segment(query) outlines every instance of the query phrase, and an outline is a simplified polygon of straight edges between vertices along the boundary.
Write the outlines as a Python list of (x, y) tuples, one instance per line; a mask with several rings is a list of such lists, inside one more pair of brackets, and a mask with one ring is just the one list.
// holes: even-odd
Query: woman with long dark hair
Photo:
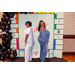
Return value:
[(43, 20), (42, 19), (39, 23), (38, 30), (40, 33), (39, 37), (38, 35), (38, 40), (40, 44), (40, 49), (41, 47), (40, 52), (40, 58), (41, 62), (45, 61), (46, 56), (48, 51), (48, 44), (50, 33), (46, 28), (45, 24)]

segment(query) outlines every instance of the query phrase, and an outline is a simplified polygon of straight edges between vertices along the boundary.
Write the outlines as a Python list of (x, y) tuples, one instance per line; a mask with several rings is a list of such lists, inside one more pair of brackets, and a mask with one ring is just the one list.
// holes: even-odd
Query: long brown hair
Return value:
[(46, 28), (45, 23), (43, 20), (40, 20), (38, 28), (38, 31), (40, 31), (40, 28), (41, 26), (40, 25), (42, 21), (44, 24), (44, 28)]

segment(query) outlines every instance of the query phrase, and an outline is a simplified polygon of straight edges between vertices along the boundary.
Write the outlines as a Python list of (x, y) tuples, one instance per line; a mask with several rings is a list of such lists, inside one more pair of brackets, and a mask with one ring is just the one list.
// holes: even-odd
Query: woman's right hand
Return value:
[(25, 47), (27, 43), (28, 42), (25, 42)]

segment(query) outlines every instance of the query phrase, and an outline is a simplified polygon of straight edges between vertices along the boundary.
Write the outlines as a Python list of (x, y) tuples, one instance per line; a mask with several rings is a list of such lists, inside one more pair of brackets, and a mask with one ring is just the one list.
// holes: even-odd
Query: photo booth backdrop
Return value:
[(21, 14), (18, 12), (19, 13), (15, 15), (11, 25), (11, 28), (13, 32), (12, 36), (13, 35), (12, 43), (11, 44), (11, 49), (13, 46), (16, 50), (17, 48), (17, 55), (18, 53), (17, 57), (24, 57), (24, 49), (25, 49), (23, 45), (23, 33), (26, 28), (25, 26), (25, 22), (28, 21), (32, 21), (33, 25), (33, 28), (32, 26), (34, 33), (35, 46), (33, 48), (33, 58), (38, 58), (40, 55), (40, 48), (39, 44), (37, 40), (37, 38), (39, 34), (38, 30), (37, 32), (37, 27), (39, 23), (40, 20), (44, 20), (46, 25), (46, 27), (50, 32), (49, 46), (48, 44), (49, 50), (47, 56), (47, 58), (58, 57), (58, 58), (62, 58), (63, 43), (63, 27), (64, 21), (63, 23), (64, 19), (64, 12), (33, 12), (30, 14), (28, 14), (24, 15), (26, 14)]
[(54, 24), (53, 26), (54, 22), (54, 15), (52, 14), (25, 14), (27, 15), (23, 14), (19, 14), (19, 40), (20, 44), (19, 45), (19, 49), (24, 49), (25, 48), (23, 44), (23, 40), (24, 42), (23, 37), (23, 33), (26, 28), (25, 23), (27, 21), (31, 21), (33, 26), (32, 29), (33, 27), (33, 31), (35, 29), (35, 32), (33, 33), (34, 35), (34, 41), (35, 45), (33, 47), (33, 57), (37, 57), (38, 56), (39, 58), (40, 50), (40, 45), (38, 41), (39, 32), (38, 31), (36, 28), (37, 26), (38, 28), (39, 22), (40, 20), (44, 20), (42, 21), (46, 22), (46, 27), (50, 32), (50, 37), (48, 47), (49, 49), (53, 49), (53, 30)]
[(25, 23), (27, 21), (31, 21), (33, 26), (32, 27), (32, 28), (34, 32), (34, 40), (35, 44), (33, 48), (33, 52), (32, 55), (33, 53), (33, 58), (38, 58), (40, 55), (40, 46), (37, 39), (39, 34), (39, 32), (37, 30), (38, 25), (40, 20), (43, 20), (45, 23), (46, 27), (50, 32), (50, 37), (49, 41), (48, 48), (49, 49), (46, 57), (49, 58), (55, 57), (62, 58), (63, 41), (63, 25), (64, 13), (62, 12), (32, 12), (34, 13), (22, 14), (19, 13), (14, 16), (14, 20), (13, 20), (11, 25), (11, 29), (13, 32), (13, 38), (11, 44), (11, 49), (13, 46), (16, 50), (17, 48), (17, 55), (18, 53), (17, 57), (24, 57), (24, 48), (25, 50), (23, 43), (23, 33), (26, 28)]

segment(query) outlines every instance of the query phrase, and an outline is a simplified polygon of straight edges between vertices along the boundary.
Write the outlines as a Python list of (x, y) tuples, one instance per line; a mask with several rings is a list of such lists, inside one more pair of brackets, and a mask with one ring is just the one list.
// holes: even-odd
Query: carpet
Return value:
[[(63, 58), (58, 58), (54, 57), (52, 58), (46, 58), (44, 62), (66, 62), (68, 61)], [(8, 60), (8, 62), (25, 62), (24, 59), (24, 57), (16, 57), (16, 58), (12, 60)], [(40, 62), (40, 59), (38, 58), (32, 58), (32, 62)]]

